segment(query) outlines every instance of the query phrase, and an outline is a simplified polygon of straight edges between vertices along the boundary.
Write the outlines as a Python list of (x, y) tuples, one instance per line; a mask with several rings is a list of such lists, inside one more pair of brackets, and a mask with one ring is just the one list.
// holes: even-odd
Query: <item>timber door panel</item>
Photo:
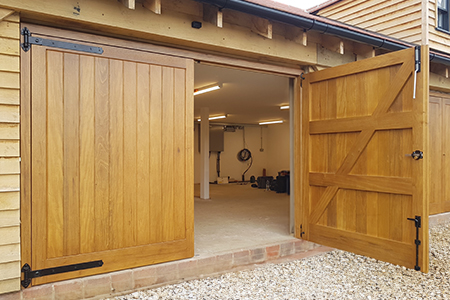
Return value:
[(193, 60), (101, 45), (104, 50), (102, 56), (34, 45), (31, 51), (31, 105), (31, 123), (31, 158), (30, 163), (32, 171), (31, 182), (32, 198), (32, 269), (39, 269), (103, 259), (104, 267), (34, 279), (33, 284), (37, 284), (190, 257), (194, 255), (193, 224)]
[(429, 103), (429, 107), (430, 111), (429, 115), (430, 143), (434, 146), (430, 148), (430, 207), (430, 214), (436, 214), (450, 211), (450, 188), (447, 183), (450, 176), (450, 160), (446, 158), (450, 151), (450, 96), (447, 94), (433, 92), (430, 96)]
[[(428, 271), (428, 220), (426, 163), (427, 129), (426, 125), (427, 101), (427, 61), (422, 61), (422, 72), (418, 73), (416, 99), (413, 99), (415, 62), (413, 49), (408, 49), (353, 63), (308, 74), (303, 84), (303, 195), (301, 228), (303, 232), (302, 237), (311, 241), (413, 268), (416, 264), (415, 229), (414, 222), (406, 219), (421, 215), (419, 265), (424, 272)], [(416, 150), (425, 151), (425, 159), (415, 161), (409, 154)], [(427, 59), (426, 48), (422, 57)]]
[(430, 204), (429, 206), (430, 214), (435, 214), (443, 212), (442, 206), (446, 188), (445, 185), (445, 157), (442, 156), (445, 152), (443, 144), (446, 144), (443, 133), (445, 126), (443, 123), (443, 114), (445, 114), (443, 99), (430, 94), (429, 105), (429, 129), (430, 141), (434, 147), (430, 147)]
[(441, 208), (441, 212), (450, 212), (450, 186), (448, 182), (450, 178), (450, 158), (446, 158), (450, 155), (450, 96), (446, 94), (443, 98), (443, 134), (442, 138), (443, 150), (443, 165), (442, 170), (443, 168), (442, 178), (443, 182), (442, 185), (444, 190), (443, 195)]

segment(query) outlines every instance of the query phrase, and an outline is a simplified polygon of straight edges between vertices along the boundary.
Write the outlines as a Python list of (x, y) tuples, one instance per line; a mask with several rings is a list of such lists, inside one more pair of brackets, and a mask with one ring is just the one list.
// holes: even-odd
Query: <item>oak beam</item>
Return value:
[[(283, 38), (272, 40), (264, 38), (252, 33), (249, 26), (225, 26), (221, 28), (213, 26), (204, 26), (201, 30), (201, 34), (190, 26), (194, 16), (202, 19), (201, 4), (193, 1), (190, 5), (195, 5), (194, 15), (175, 10), (175, 6), (171, 9), (165, 9), (164, 14), (156, 15), (151, 13), (141, 5), (137, 5), (135, 10), (128, 9), (120, 3), (108, 0), (84, 1), (80, 2), (80, 15), (73, 14), (73, 0), (52, 1), (52, 5), (36, 5), (36, 0), (0, 0), (0, 7), (20, 11), (22, 17), (32, 22), (38, 22), (44, 19), (48, 25), (74, 30), (93, 31), (116, 37), (129, 39), (144, 40), (190, 49), (207, 53), (217, 54), (235, 57), (255, 59), (259, 61), (271, 62), (292, 67), (297, 67), (301, 65), (315, 65), (317, 61), (316, 42), (309, 42), (306, 47)], [(224, 23), (228, 21), (224, 18)]]
[(430, 72), (429, 81), (429, 86), (431, 90), (435, 90), (445, 92), (450, 92), (450, 78), (445, 78), (447, 77), (443, 76), (433, 73)]
[(120, 1), (126, 8), (134, 10), (135, 8), (135, 0), (120, 0)]
[(269, 20), (253, 16), (252, 15), (251, 20), (252, 26), (251, 30), (259, 35), (268, 39), (272, 39), (273, 33), (273, 29), (272, 25)]
[(317, 44), (317, 63), (322, 66), (328, 67), (332, 67), (341, 65), (349, 63), (355, 61), (356, 59), (355, 55), (352, 53), (341, 54), (338, 52), (330, 50), (326, 48), (321, 45)]
[(162, 12), (161, 7), (161, 0), (144, 0), (143, 5), (144, 7), (148, 9), (154, 13), (159, 15)]
[(212, 24), (220, 28), (224, 27), (223, 26), (223, 12), (216, 7), (208, 4), (203, 4), (203, 19), (204, 21)]

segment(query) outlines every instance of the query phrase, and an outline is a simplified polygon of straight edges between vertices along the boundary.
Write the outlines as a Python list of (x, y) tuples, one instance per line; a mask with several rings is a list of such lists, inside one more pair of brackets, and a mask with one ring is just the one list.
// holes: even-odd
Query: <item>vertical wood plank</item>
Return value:
[(80, 214), (79, 191), (80, 186), (79, 167), (79, 98), (79, 56), (74, 54), (66, 54), (64, 56), (64, 87), (63, 128), (63, 158), (64, 206), (64, 255), (72, 255), (79, 254), (80, 250)]
[(194, 60), (186, 60), (185, 82), (185, 131), (185, 151), (186, 155), (185, 160), (186, 165), (185, 170), (185, 201), (186, 237), (189, 244), (189, 248), (188, 255), (194, 256), (194, 177), (194, 123), (191, 121), (194, 117), (194, 97), (192, 92), (194, 87)]
[[(328, 82), (328, 86), (327, 93), (328, 104), (324, 115), (324, 119), (335, 119), (337, 116), (337, 104), (338, 100), (337, 95), (337, 87), (340, 81), (339, 79), (333, 79)], [(339, 202), (335, 199), (330, 202), (327, 208), (326, 215), (327, 219), (325, 223), (328, 226), (333, 227), (337, 227), (337, 217), (336, 213), (337, 209), (337, 202)], [(339, 166), (339, 159), (335, 151), (328, 151), (328, 161), (327, 172), (336, 172)], [(328, 134), (328, 142), (330, 149), (337, 149), (338, 145), (338, 134)]]
[[(31, 184), (32, 176), (31, 147), (31, 115), (31, 52), (21, 53), (20, 61), (21, 83), (20, 98), (21, 110), (20, 138), (21, 158), (22, 160), (20, 164), (21, 178), (20, 208), (21, 218), (21, 257), (22, 261), (32, 261), (32, 232), (31, 219), (32, 213)], [(1, 91), (0, 92), (0, 98), (5, 98)]]
[[(367, 193), (367, 226), (366, 231), (368, 235), (374, 236), (378, 236), (378, 193)], [(379, 173), (378, 168), (380, 164), (380, 160), (379, 153), (379, 132), (376, 132), (372, 138), (367, 148), (366, 147), (367, 157), (371, 158), (367, 161), (367, 175), (378, 175)]]
[[(366, 234), (367, 230), (367, 192), (358, 191), (355, 196), (355, 232)], [(369, 111), (369, 103), (374, 102), (371, 97), (366, 97), (366, 86), (370, 77), (368, 74), (373, 72), (365, 72), (358, 75), (357, 93), (357, 97), (364, 100), (360, 101), (355, 101), (359, 103), (357, 110), (357, 114), (361, 116), (366, 116), (372, 114)], [(353, 174), (358, 174), (367, 175), (368, 173), (367, 169), (368, 161), (373, 158), (368, 156), (367, 149), (367, 145), (365, 150), (364, 149), (359, 158), (353, 169), (350, 173)]]
[(109, 121), (109, 63), (108, 59), (95, 57), (95, 120), (95, 154), (95, 208), (95, 250), (100, 251), (108, 249), (109, 245), (109, 240), (108, 238), (110, 225), (109, 206), (109, 164), (110, 160), (109, 153), (110, 149), (109, 140), (109, 130), (110, 126)]
[[(64, 152), (63, 143), (64, 125), (63, 121), (64, 111), (64, 95), (63, 72), (64, 68), (63, 61), (63, 54), (55, 51), (47, 51), (47, 62), (48, 76), (47, 83), (48, 87), (47, 96), (47, 102), (45, 106), (47, 110), (45, 114), (48, 116), (47, 123), (47, 139), (42, 141), (42, 143), (47, 143), (47, 153), (45, 154), (48, 158), (47, 163), (47, 168), (43, 167), (43, 171), (48, 170), (45, 175), (47, 178), (48, 193), (46, 198), (48, 203), (47, 215), (48, 219), (52, 220), (52, 226), (48, 226), (48, 258), (63, 256), (64, 252), (64, 205)], [(37, 155), (33, 150), (33, 156)], [(41, 140), (42, 137), (35, 137)], [(42, 177), (41, 181), (46, 181)]]
[[(442, 127), (442, 135), (439, 139), (443, 141), (442, 159), (442, 163), (443, 167), (441, 170), (442, 174), (442, 178), (441, 182), (446, 182), (441, 184), (444, 188), (440, 194), (435, 197), (439, 197), (441, 205), (441, 212), (446, 212), (450, 211), (450, 185), (446, 184), (450, 178), (450, 158), (448, 158), (450, 155), (450, 98), (443, 98)], [(434, 145), (434, 140), (432, 136), (430, 136), (430, 140)], [(433, 179), (431, 176), (432, 172), (430, 175), (430, 183), (433, 183)], [(431, 166), (431, 170), (435, 169)], [(432, 197), (430, 194), (430, 202)], [(430, 147), (430, 151), (431, 149), (434, 147)], [(430, 127), (430, 132), (432, 130)], [(430, 209), (430, 214), (432, 213)], [(431, 114), (430, 117), (431, 120)]]
[(403, 221), (401, 225), (402, 227), (402, 236), (401, 241), (405, 243), (409, 243), (412, 241), (411, 240), (415, 239), (415, 227), (411, 225), (412, 221), (406, 222), (405, 221), (413, 215), (412, 201), (412, 197), (410, 196), (401, 196), (401, 200), (402, 204), (401, 213), (402, 217), (401, 218), (404, 222)]
[[(330, 117), (328, 113), (329, 108), (335, 100), (332, 92), (334, 92), (333, 86), (334, 80), (330, 80), (328, 81), (322, 82), (319, 84), (321, 87), (320, 94), (321, 92), (320, 99), (316, 112), (316, 116), (317, 116), (319, 120), (324, 120)], [(327, 145), (324, 147), (317, 148), (324, 152), (320, 153), (324, 158), (317, 166), (320, 170), (320, 172), (328, 172), (330, 163), (329, 160), (328, 149), (333, 146), (330, 143), (329, 135), (325, 134), (323, 135), (319, 135), (320, 145)], [(326, 225), (329, 211), (327, 206), (324, 210), (317, 224)], [(316, 199), (311, 199), (314, 203), (318, 201), (320, 197)], [(316, 151), (316, 149), (313, 150)]]
[[(430, 146), (429, 139), (428, 114), (430, 61), (429, 54), (429, 45), (421, 45), (421, 64), (422, 68), (417, 80), (417, 93), (419, 101), (412, 101), (412, 111), (418, 115), (418, 121), (414, 124), (413, 129), (414, 134), (412, 141), (414, 149), (423, 149), (423, 153), (428, 153)], [(414, 198), (413, 206), (413, 210), (422, 216), (422, 230), (419, 236), (422, 242), (422, 246), (419, 250), (419, 263), (423, 272), (428, 272), (429, 268), (429, 226), (428, 222), (429, 210), (429, 199), (430, 171), (428, 160), (420, 160), (421, 164), (413, 165), (411, 173), (416, 174), (414, 178), (416, 182), (414, 194), (418, 199)]]
[(124, 169), (126, 165), (126, 174), (124, 174), (124, 226), (123, 230), (124, 234), (124, 246), (132, 246), (136, 245), (137, 238), (136, 225), (136, 219), (137, 184), (136, 186), (137, 176), (137, 157), (136, 153), (137, 137), (136, 119), (137, 115), (136, 74), (136, 63), (128, 62), (124, 62)]
[(145, 64), (138, 64), (137, 67), (137, 149), (136, 147), (137, 155), (137, 242), (139, 245), (148, 243), (150, 239), (150, 235), (148, 223), (148, 217), (150, 213), (150, 201), (149, 197), (150, 193), (149, 185), (150, 181), (150, 149), (149, 115), (149, 100), (150, 95), (149, 88), (149, 65)]
[[(31, 245), (33, 248), (31, 255), (34, 268), (41, 268), (46, 267), (45, 260), (47, 257), (47, 247), (49, 239), (48, 230), (48, 226), (45, 220), (48, 216), (47, 211), (48, 204), (47, 175), (47, 98), (48, 88), (46, 83), (48, 74), (47, 61), (46, 49), (42, 48), (38, 48), (31, 52), (31, 61), (40, 62), (41, 68), (31, 68), (31, 89), (32, 93), (31, 118), (31, 141), (34, 141), (31, 145), (31, 187), (32, 185), (31, 194)], [(52, 256), (56, 255), (53, 251)]]
[(151, 175), (149, 184), (150, 186), (150, 211), (149, 226), (151, 230), (150, 235), (150, 242), (162, 242), (162, 229), (161, 225), (162, 221), (162, 196), (161, 181), (160, 177), (162, 173), (162, 89), (162, 67), (152, 65), (150, 68), (150, 83), (151, 87), (150, 92), (150, 152), (149, 154), (151, 158), (150, 163), (150, 173)]
[(389, 226), (390, 224), (389, 231), (389, 238), (398, 241), (402, 241), (403, 233), (403, 224), (408, 222), (406, 220), (401, 218), (402, 214), (402, 195), (390, 195), (389, 204), (389, 211), (390, 219)]
[(173, 125), (174, 103), (174, 72), (173, 68), (163, 67), (162, 74), (162, 101), (163, 105), (162, 110), (162, 127), (164, 131), (162, 142), (162, 160), (164, 163), (162, 170), (162, 191), (163, 189), (162, 200), (163, 228), (163, 241), (174, 240), (174, 226), (173, 213), (174, 209), (173, 192), (173, 184), (172, 177), (174, 173), (174, 132)]
[(182, 239), (186, 237), (186, 203), (187, 199), (186, 190), (186, 179), (182, 180), (186, 175), (186, 99), (186, 71), (181, 69), (175, 69), (174, 74), (174, 113), (173, 117), (174, 123), (174, 174), (173, 178), (174, 196), (174, 213), (173, 217), (174, 223), (174, 239)]
[(124, 225), (124, 218), (123, 214), (124, 202), (124, 139), (124, 89), (123, 62), (119, 60), (110, 60), (110, 149), (110, 194), (111, 204), (110, 208), (111, 212), (111, 239), (110, 244), (112, 249), (120, 248), (123, 244), (125, 232), (123, 231)]
[(80, 253), (88, 253), (94, 251), (95, 235), (95, 167), (95, 127), (94, 123), (95, 115), (95, 62), (93, 57), (82, 55), (80, 59), (80, 130), (80, 201)]
[(301, 218), (297, 219), (300, 224), (297, 223), (296, 231), (295, 233), (297, 238), (303, 237), (302, 230), (305, 229), (304, 239), (310, 239), (309, 228), (309, 217), (311, 209), (310, 200), (311, 202), (311, 191), (312, 187), (309, 186), (309, 174), (312, 170), (311, 165), (311, 153), (310, 149), (312, 140), (309, 134), (309, 126), (311, 118), (311, 110), (310, 103), (312, 100), (312, 87), (308, 76), (304, 81), (301, 81), (303, 86), (301, 88), (301, 108), (296, 109), (296, 119), (301, 125), (297, 127), (301, 132), (301, 139), (298, 141), (303, 151), (303, 156), (296, 152), (296, 160), (299, 168), (296, 170), (301, 170), (297, 174), (301, 173), (301, 180), (297, 181), (296, 192), (301, 192)]
[[(429, 106), (429, 127), (430, 141), (433, 143), (433, 147), (430, 147), (430, 157), (429, 155), (430, 169), (434, 171), (430, 173), (430, 214), (434, 214), (443, 212), (441, 206), (443, 198), (442, 187), (443, 182), (442, 177), (446, 177), (443, 173), (445, 169), (441, 168), (444, 166), (446, 149), (444, 149), (442, 144), (446, 145), (446, 135), (443, 135), (442, 129), (445, 128), (447, 116), (445, 114), (445, 108), (442, 102), (443, 98), (433, 97), (431, 95)], [(444, 117), (442, 114), (444, 111)], [(442, 126), (444, 121), (444, 127)]]

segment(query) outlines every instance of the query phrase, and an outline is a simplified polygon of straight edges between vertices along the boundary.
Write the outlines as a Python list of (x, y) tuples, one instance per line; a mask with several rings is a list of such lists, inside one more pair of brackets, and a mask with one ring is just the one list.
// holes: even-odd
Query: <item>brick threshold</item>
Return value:
[(28, 288), (18, 292), (0, 295), (0, 300), (44, 299), (48, 300), (67, 299), (100, 299), (109, 298), (126, 294), (141, 290), (149, 289), (190, 280), (216, 276), (229, 272), (253, 269), (259, 266), (269, 263), (280, 263), (304, 258), (333, 250), (334, 249), (302, 240), (290, 239), (283, 242), (256, 247), (251, 249), (237, 250), (216, 254), (204, 254), (187, 259), (153, 265), (64, 281), (46, 284)]

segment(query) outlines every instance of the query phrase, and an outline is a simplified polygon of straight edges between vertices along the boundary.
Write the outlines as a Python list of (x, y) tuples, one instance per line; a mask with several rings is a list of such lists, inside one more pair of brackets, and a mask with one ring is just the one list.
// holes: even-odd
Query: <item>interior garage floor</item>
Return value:
[(195, 255), (205, 255), (240, 249), (251, 249), (258, 246), (294, 240), (294, 237), (289, 234), (289, 196), (285, 193), (278, 194), (273, 191), (266, 191), (262, 189), (252, 188), (250, 184), (242, 185), (232, 183), (222, 185), (210, 184), (210, 200), (199, 199), (199, 185), (195, 184)]

